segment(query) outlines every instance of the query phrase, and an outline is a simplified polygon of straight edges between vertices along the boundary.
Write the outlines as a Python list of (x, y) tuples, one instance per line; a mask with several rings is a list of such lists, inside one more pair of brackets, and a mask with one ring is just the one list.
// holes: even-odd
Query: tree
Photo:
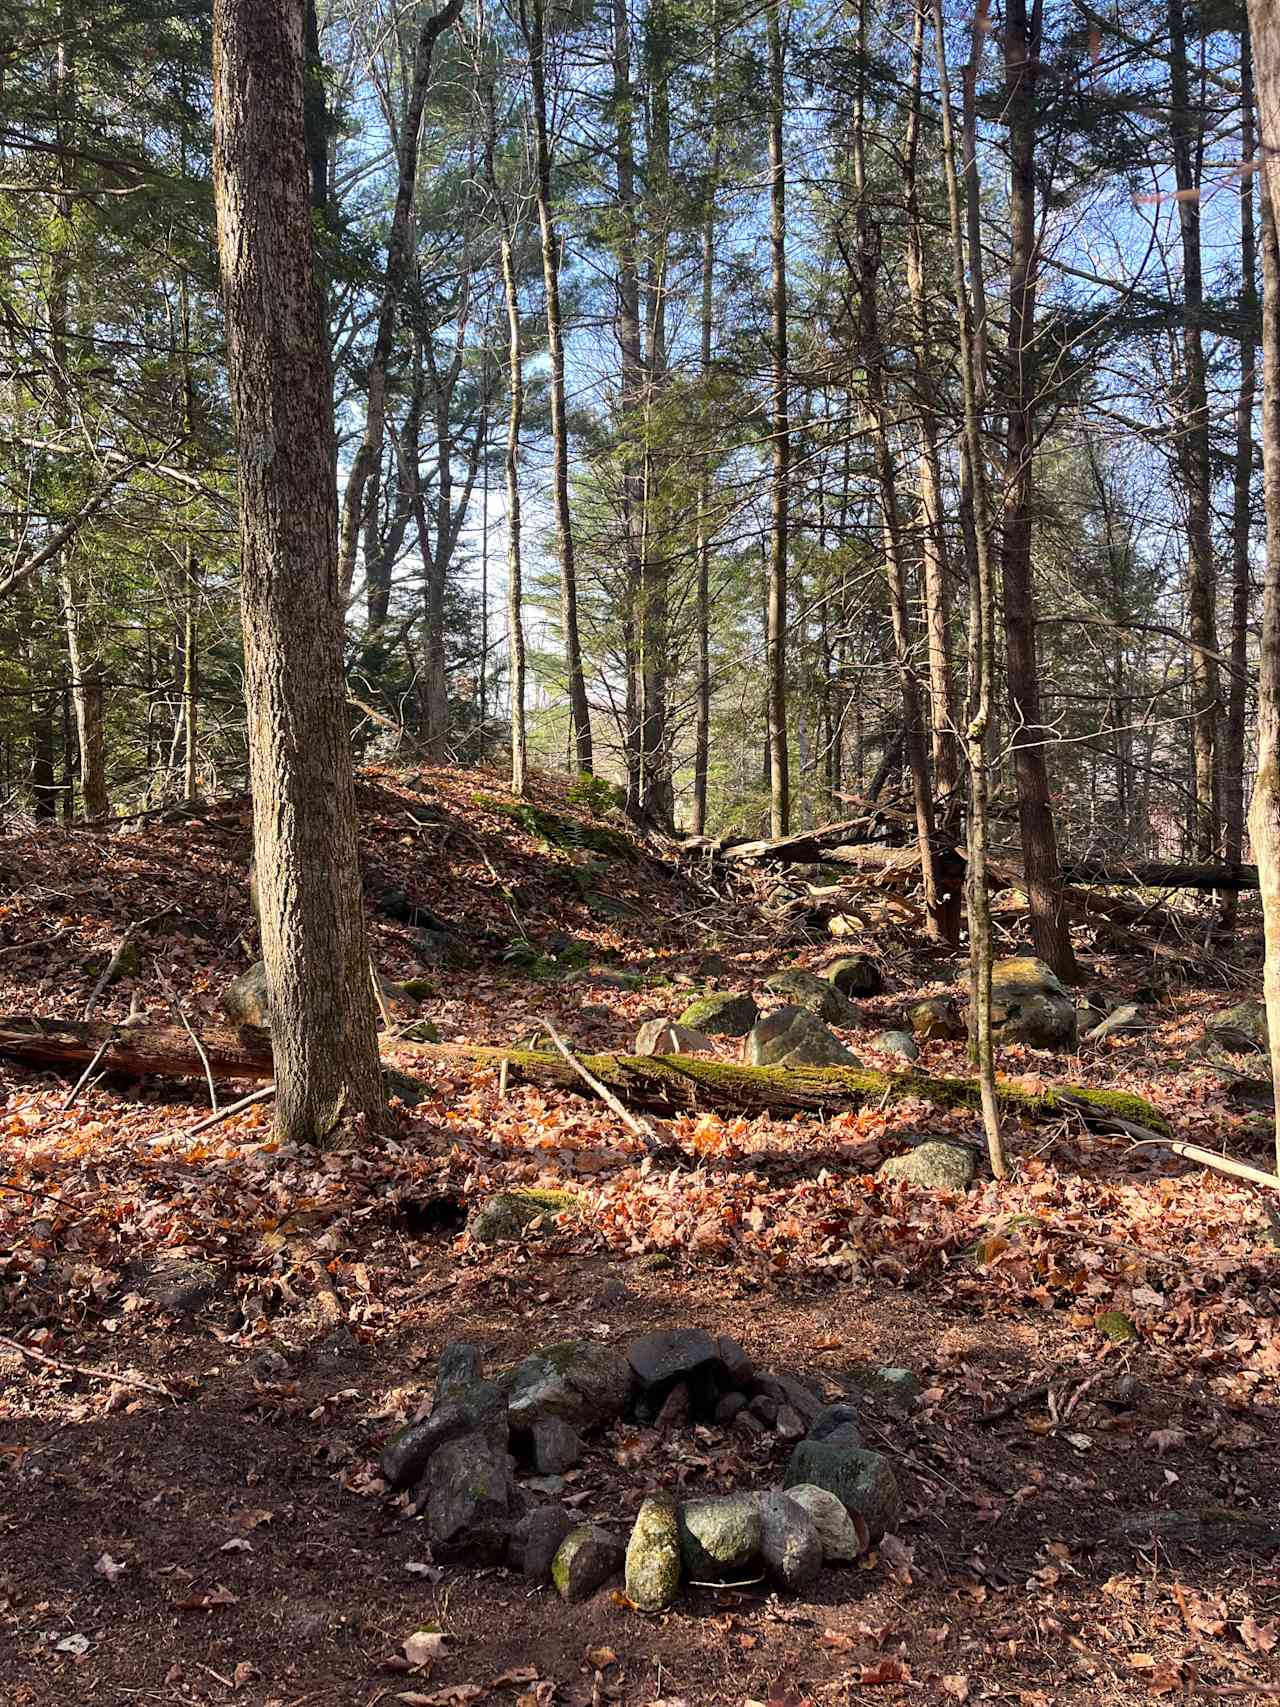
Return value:
[(788, 379), (788, 308), (786, 262), (786, 172), (784, 151), (785, 67), (779, 0), (770, 0), (767, 7), (769, 184), (770, 188), (771, 374), (770, 428), (772, 472), (770, 495), (771, 512), (766, 605), (767, 647), (767, 706), (771, 836), (780, 837), (788, 832), (790, 806), (787, 715), (787, 585), (790, 484), (790, 433)]
[(345, 1119), (377, 1120), (382, 1102), (370, 967), (361, 902), (353, 770), (345, 718), (342, 603), (337, 573), (336, 486), (332, 400), (323, 296), (315, 269), (303, 119), (303, 0), (216, 0), (214, 12), (214, 189), (239, 481), (243, 633), (256, 870), (276, 1069), (275, 1132), (284, 1140), (324, 1143)]

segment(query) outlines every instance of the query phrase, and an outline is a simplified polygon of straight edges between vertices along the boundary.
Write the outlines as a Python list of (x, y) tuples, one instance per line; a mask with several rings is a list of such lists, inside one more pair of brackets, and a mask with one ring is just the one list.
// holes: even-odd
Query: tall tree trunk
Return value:
[(1067, 917), (1063, 908), (1045, 745), (1048, 732), (1042, 721), (1032, 571), (1032, 525), (1034, 426), (1038, 386), (1035, 340), (1035, 304), (1038, 268), (1034, 161), (1036, 140), (1035, 98), (1041, 36), (1042, 0), (1034, 0), (1029, 18), (1025, 0), (1006, 0), (1004, 41), (1011, 170), (1011, 243), (1010, 314), (1005, 395), (1007, 460), (1002, 562), (1010, 707), (1024, 870), (1026, 875), (1032, 935), (1037, 952), (1065, 983), (1078, 979)]
[(1183, 262), (1182, 372), (1176, 462), (1187, 503), (1187, 609), (1194, 788), (1194, 854), (1206, 860), (1216, 855), (1219, 839), (1217, 751), (1219, 700), (1216, 624), (1216, 573), (1212, 535), (1210, 441), (1206, 367), (1203, 345), (1203, 294), (1199, 189), (1203, 143), (1199, 121), (1192, 111), (1183, 0), (1169, 0), (1171, 128)]
[[(1233, 482), (1231, 665), (1223, 774), (1224, 859), (1227, 864), (1239, 864), (1243, 855), (1244, 799), (1244, 769), (1248, 680), (1248, 626), (1251, 573), (1250, 549), (1254, 452), (1253, 422), (1256, 388), (1256, 349), (1253, 329), (1258, 313), (1254, 208), (1254, 172), (1248, 169), (1241, 174), (1239, 194), (1241, 280), (1239, 315), (1242, 328), (1239, 353), (1240, 377), (1236, 416), (1237, 440)], [(1242, 160), (1252, 162), (1255, 146), (1251, 57), (1247, 26), (1241, 35)], [(1236, 890), (1225, 891), (1222, 904), (1222, 928), (1230, 934), (1235, 929), (1238, 901)]]
[(938, 435), (939, 404), (933, 379), (936, 359), (932, 344), (924, 270), (925, 250), (917, 181), (926, 0), (919, 0), (914, 15), (911, 66), (911, 94), (904, 145), (905, 202), (908, 222), (906, 268), (912, 311), (913, 362), (920, 435), (918, 482), (921, 522), (922, 588), (927, 636), (932, 707), (931, 742), (935, 785), (940, 795), (949, 795), (958, 784), (963, 765), (963, 753), (958, 734), (956, 696), (951, 668), (949, 635), (950, 575), (943, 508)]
[(693, 834), (703, 834), (706, 825), (711, 719), (710, 586), (713, 525), (710, 510), (711, 460), (704, 441), (710, 436), (710, 386), (713, 340), (714, 279), (716, 236), (717, 192), (721, 170), (720, 85), (721, 33), (718, 0), (711, 0), (710, 154), (701, 229), (700, 372), (702, 391), (704, 449), (699, 459), (696, 534), (696, 582), (697, 674), (694, 740), (694, 771), (691, 829)]
[(767, 708), (771, 836), (779, 837), (788, 833), (790, 808), (787, 727), (787, 672), (786, 665), (789, 478), (790, 471), (786, 249), (786, 182), (783, 134), (785, 103), (785, 72), (779, 0), (769, 0), (766, 8), (769, 64), (768, 129), (770, 208), (772, 371), (770, 422), (772, 474), (771, 489), (771, 523), (767, 588)]
[(333, 411), (324, 305), (314, 261), (303, 123), (303, 0), (216, 0), (214, 11), (214, 193), (238, 465), (246, 700), (261, 934), (271, 1011), (276, 1072), (275, 1130), (281, 1140), (324, 1143), (344, 1120), (379, 1121), (382, 1105), (379, 1059), (357, 853), (357, 819), (343, 680), (343, 601), (334, 571), (336, 498)]
[[(869, 422), (882, 514), (888, 597), (896, 663), (903, 708), (903, 742), (911, 779), (925, 900), (927, 935), (959, 944), (958, 909), (946, 906), (935, 857), (932, 783), (919, 685), (912, 659), (907, 568), (895, 465), (889, 434), (882, 345), (877, 304), (877, 264), (881, 246), (880, 232), (873, 220), (866, 181), (863, 82), (860, 75), (855, 103), (852, 143), (858, 253), (856, 263), (859, 310), (859, 349), (865, 370)], [(859, 11), (859, 61), (865, 65), (867, 0), (861, 0)]]
[(358, 541), (365, 514), (368, 485), (381, 460), (385, 432), (387, 380), (397, 312), (408, 275), (422, 120), (430, 82), (432, 58), (437, 40), (461, 15), (464, 0), (448, 0), (438, 13), (423, 14), (414, 49), (411, 84), (401, 128), (397, 164), (397, 190), (388, 240), (385, 275), (368, 374), (365, 429), (350, 468), (344, 496), (337, 556), (338, 583), (345, 603), (354, 575)]
[(576, 575), (569, 484), (569, 452), (563, 328), (559, 282), (560, 256), (552, 205), (552, 158), (547, 106), (545, 47), (547, 0), (520, 0), (521, 27), (529, 57), (535, 148), (535, 190), (541, 244), (551, 383), (551, 425), (553, 445), (553, 496), (560, 574), (560, 606), (568, 685), (571, 737), (577, 771), (588, 773), (593, 770), (592, 738), (579, 632)]
[(1276, 1168), (1280, 1172), (1280, 241), (1275, 214), (1280, 197), (1280, 156), (1275, 147), (1280, 135), (1280, 3), (1276, 0), (1248, 0), (1262, 161), (1260, 212), (1263, 289), (1262, 349), (1263, 353), (1262, 447), (1266, 512), (1266, 562), (1259, 672), (1258, 763), (1248, 822), (1263, 904), (1265, 939), (1264, 986), (1276, 1107)]
[(975, 329), (975, 306), (966, 283), (965, 249), (942, 0), (933, 0), (934, 37), (943, 135), (942, 160), (948, 207), (954, 302), (958, 322), (963, 404), (962, 457), (966, 467), (961, 493), (971, 512), (963, 532), (968, 560), (970, 595), (969, 672), (971, 691), (966, 739), (970, 792), (968, 827), (968, 900), (971, 998), (974, 1020), (974, 1044), (984, 1126), (992, 1172), (999, 1179), (1007, 1175), (1000, 1110), (996, 1095), (992, 1027), (992, 935), (987, 866), (988, 840), (988, 785), (987, 732), (992, 712), (995, 633), (995, 582), (993, 539), (981, 431), (979, 345)]

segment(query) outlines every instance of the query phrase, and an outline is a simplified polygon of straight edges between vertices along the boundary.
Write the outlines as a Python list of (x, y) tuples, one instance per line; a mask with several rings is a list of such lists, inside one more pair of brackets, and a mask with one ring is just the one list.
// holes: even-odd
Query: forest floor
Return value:
[[(657, 1167), (607, 1108), (574, 1095), (519, 1088), (405, 1051), (397, 1060), (431, 1089), (378, 1140), (327, 1156), (277, 1149), (261, 1105), (193, 1140), (182, 1134), (209, 1106), (204, 1086), (97, 1082), (65, 1107), (69, 1082), (0, 1063), (0, 1699), (9, 1707), (206, 1702), (248, 1707), (503, 1707), (934, 1702), (1087, 1703), (1280, 1696), (1280, 1578), (1273, 1556), (1134, 1543), (1116, 1533), (1126, 1518), (1208, 1506), (1275, 1513), (1280, 1441), (1280, 1251), (1252, 1188), (1062, 1122), (1010, 1127), (1014, 1178), (954, 1196), (875, 1179), (874, 1167), (921, 1131), (975, 1135), (972, 1115), (912, 1105), (785, 1120), (689, 1116), (669, 1124), (690, 1165)], [(616, 1343), (674, 1323), (733, 1333), (756, 1359), (839, 1394), (866, 1362), (911, 1367), (924, 1391), (909, 1416), (864, 1404), (868, 1440), (892, 1456), (907, 1498), (896, 1533), (800, 1598), (694, 1587), (666, 1614), (646, 1618), (608, 1592), (574, 1606), (503, 1571), (440, 1570), (376, 1471), (381, 1442), (421, 1402), (447, 1339), (474, 1339), (495, 1367), (569, 1335)], [(783, 963), (820, 963), (832, 945), (787, 948), (748, 904), (716, 903), (697, 878), (648, 851), (609, 860), (552, 848), (481, 799), (500, 780), (449, 772), (367, 775), (361, 789), (368, 876), (403, 891), (483, 947), (470, 971), (437, 970), (424, 1009), (447, 1040), (518, 1043), (546, 1016), (587, 1047), (627, 1047), (641, 1020), (682, 1010), (711, 951), (730, 963), (723, 987), (756, 987)], [(98, 1015), (171, 1018), (168, 993), (196, 1026), (257, 950), (247, 903), (248, 811), (235, 802), (189, 822), (15, 833), (0, 842), (0, 1012), (80, 1017), (109, 946), (140, 922), (141, 970), (104, 992)], [(1119, 1037), (1070, 1059), (1009, 1049), (1000, 1070), (1023, 1083), (1120, 1086), (1149, 1096), (1181, 1136), (1269, 1165), (1256, 1125), (1194, 1052), (1206, 1015), (1251, 987), (1247, 945), (1233, 981), (1165, 988), (1150, 1033)], [(771, 1435), (618, 1426), (594, 1439), (568, 1483), (577, 1509), (621, 1528), (648, 1489), (726, 1491), (778, 1482), (788, 1447)], [(472, 1247), (461, 1225), (468, 1206), (510, 1183), (573, 1186), (593, 1213), (496, 1248)], [(880, 1027), (962, 970), (888, 930), (866, 945), (886, 963), (887, 993), (868, 1003)], [(412, 930), (373, 914), (375, 956), (390, 977), (420, 973)], [(203, 1264), (210, 1283), (183, 1313), (156, 1301), (154, 1279), (175, 1263)], [(1093, 982), (1125, 995), (1151, 979), (1150, 967), (1089, 954)], [(563, 976), (582, 952), (647, 979), (632, 991)], [(405, 1671), (404, 1638), (434, 1626), (446, 1639), (428, 1668)], [(1131, 1316), (1139, 1339), (1111, 1345), (1096, 1320), (1111, 1308)], [(925, 1045), (929, 1071), (965, 1072), (962, 1044)], [(518, 936), (542, 953), (532, 969), (501, 948)], [(538, 784), (543, 803), (572, 812), (552, 784)], [(992, 1424), (981, 1413), (1026, 1398)]]

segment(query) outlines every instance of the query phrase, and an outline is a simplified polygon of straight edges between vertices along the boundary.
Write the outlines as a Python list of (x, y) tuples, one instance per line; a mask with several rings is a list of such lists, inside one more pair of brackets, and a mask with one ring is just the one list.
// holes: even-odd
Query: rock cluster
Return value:
[[(444, 1348), (430, 1408), (386, 1441), (381, 1470), (392, 1490), (412, 1489), (411, 1508), (423, 1517), (433, 1554), (441, 1563), (506, 1564), (533, 1585), (551, 1583), (566, 1601), (583, 1600), (622, 1569), (628, 1598), (647, 1611), (670, 1605), (682, 1584), (767, 1579), (780, 1589), (803, 1590), (825, 1564), (847, 1564), (893, 1521), (900, 1505), (897, 1483), (887, 1458), (864, 1448), (852, 1403), (825, 1405), (805, 1383), (785, 1374), (757, 1370), (739, 1342), (692, 1327), (646, 1333), (620, 1352), (591, 1341), (569, 1341), (539, 1349), (498, 1377), (486, 1377), (477, 1348), (459, 1341)], [(562, 1504), (533, 1504), (517, 1473), (536, 1472), (531, 1488), (558, 1492), (561, 1476), (580, 1461), (582, 1435), (624, 1416), (660, 1427), (712, 1421), (754, 1433), (769, 1429), (794, 1443), (781, 1488), (677, 1501), (663, 1492), (644, 1501), (626, 1543), (603, 1525), (580, 1522)]]

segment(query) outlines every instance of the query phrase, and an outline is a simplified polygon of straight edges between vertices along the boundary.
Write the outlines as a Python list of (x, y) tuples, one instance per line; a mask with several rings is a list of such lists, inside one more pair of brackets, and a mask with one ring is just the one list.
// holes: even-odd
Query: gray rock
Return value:
[(806, 1434), (805, 1424), (799, 1413), (790, 1405), (779, 1406), (774, 1425), (777, 1433), (785, 1440), (798, 1440)]
[(776, 1586), (791, 1592), (800, 1592), (809, 1586), (820, 1573), (824, 1557), (819, 1531), (807, 1509), (784, 1493), (771, 1492), (760, 1496), (761, 1536), (761, 1552), (769, 1578)]
[(689, 1386), (683, 1382), (678, 1382), (668, 1391), (655, 1420), (655, 1426), (664, 1430), (683, 1427), (688, 1423), (691, 1412), (691, 1401)]
[(627, 1597), (644, 1611), (658, 1611), (671, 1604), (678, 1593), (681, 1575), (681, 1550), (678, 1519), (674, 1499), (666, 1493), (648, 1497), (642, 1504), (626, 1548), (624, 1585)]
[(1264, 1001), (1247, 1000), (1213, 1017), (1206, 1025), (1205, 1041), (1233, 1053), (1247, 1053), (1255, 1050), (1265, 1052), (1269, 1047), (1269, 1034)]
[(742, 1345), (729, 1335), (720, 1335), (717, 1339), (717, 1350), (727, 1378), (736, 1387), (745, 1387), (753, 1377), (754, 1371), (753, 1361)]
[(433, 1404), (438, 1407), (451, 1391), (483, 1379), (483, 1363), (481, 1351), (472, 1342), (452, 1341), (446, 1343), (439, 1357)]
[[(269, 1028), (270, 1014), (265, 963), (259, 960), (229, 984), (221, 996), (221, 1008), (232, 1024)], [(418, 1004), (404, 987), (378, 974), (378, 982), (384, 1003), (392, 1016), (410, 1019), (418, 1016)]]
[(695, 1054), (714, 1050), (714, 1043), (707, 1033), (669, 1019), (656, 1019), (642, 1025), (635, 1036), (634, 1053), (638, 1056), (653, 1056), (669, 1054)]
[(902, 1180), (929, 1188), (963, 1191), (973, 1182), (976, 1170), (973, 1152), (968, 1147), (941, 1140), (926, 1140), (907, 1153), (886, 1159), (878, 1169), (880, 1177)]
[(1045, 962), (1033, 956), (1020, 956), (997, 960), (992, 969), (992, 1032), (998, 1043), (1021, 1043), (1031, 1047), (1055, 1050), (1073, 1050), (1077, 1041), (1077, 1020), (1074, 999)]
[(871, 1040), (872, 1046), (885, 1053), (895, 1055), (909, 1062), (919, 1061), (920, 1051), (914, 1038), (910, 1032), (898, 1029), (890, 1029), (877, 1033)]
[(528, 1189), (496, 1194), (483, 1202), (469, 1220), (467, 1230), (472, 1242), (483, 1245), (519, 1239), (526, 1229), (539, 1217), (550, 1223), (559, 1215), (567, 1213), (576, 1216), (581, 1213), (582, 1199), (571, 1191)]
[(552, 1566), (552, 1579), (558, 1592), (566, 1602), (578, 1602), (593, 1593), (622, 1567), (625, 1551), (615, 1536), (597, 1525), (587, 1524), (575, 1528), (567, 1535), (557, 1551)]
[(704, 1497), (685, 1502), (679, 1513), (681, 1555), (687, 1575), (695, 1582), (720, 1581), (744, 1570), (760, 1555), (762, 1527), (759, 1499), (746, 1493), (719, 1497)]
[(872, 1536), (881, 1534), (892, 1525), (901, 1507), (901, 1496), (897, 1480), (888, 1459), (878, 1452), (827, 1441), (806, 1440), (797, 1445), (790, 1456), (784, 1477), (784, 1489), (803, 1484), (813, 1484), (835, 1495), (851, 1515), (856, 1514), (864, 1519)]
[(820, 1022), (811, 1017), (805, 1024), (797, 1023), (780, 1041), (781, 1051), (771, 1064), (787, 1067), (805, 1066), (858, 1068), (862, 1063)]
[(219, 1286), (219, 1272), (209, 1263), (199, 1260), (181, 1260), (158, 1267), (143, 1280), (140, 1291), (165, 1312), (176, 1315), (193, 1315), (213, 1298)]
[(810, 1387), (792, 1376), (776, 1372), (762, 1371), (754, 1376), (753, 1387), (755, 1392), (771, 1398), (779, 1405), (789, 1405), (801, 1415), (808, 1427), (823, 1409), (822, 1401)]
[(777, 1400), (765, 1394), (756, 1394), (751, 1400), (748, 1407), (749, 1413), (766, 1426), (772, 1428), (776, 1422), (781, 1406)]
[(792, 968), (776, 974), (765, 980), (764, 988), (787, 1002), (803, 1008), (830, 1024), (853, 1029), (863, 1023), (863, 1014), (836, 986), (804, 969)]
[(539, 1350), (523, 1361), (514, 1372), (508, 1403), (509, 1424), (516, 1430), (531, 1430), (542, 1417), (557, 1417), (581, 1430), (610, 1421), (624, 1412), (631, 1387), (631, 1369), (627, 1359), (609, 1348), (587, 1341), (567, 1341)]
[(758, 1015), (757, 1004), (749, 992), (718, 992), (706, 995), (692, 1002), (679, 1017), (679, 1023), (713, 1037), (718, 1036), (742, 1037), (749, 1032)]
[(776, 1058), (781, 1041), (796, 1023), (813, 1019), (808, 1010), (794, 1004), (785, 1004), (771, 1010), (752, 1027), (743, 1045), (743, 1064), (756, 1066), (770, 1064)]
[(575, 1429), (558, 1417), (544, 1417), (535, 1423), (532, 1432), (532, 1449), (534, 1465), (540, 1476), (560, 1475), (573, 1468), (582, 1460), (582, 1443)]
[(746, 1395), (739, 1391), (730, 1391), (722, 1396), (718, 1402), (715, 1413), (715, 1421), (722, 1426), (728, 1426), (747, 1407), (749, 1402)]
[(1087, 1032), (1088, 1040), (1096, 1043), (1116, 1034), (1131, 1032), (1142, 1032), (1150, 1030), (1152, 1023), (1144, 1008), (1136, 1004), (1127, 1004), (1118, 1008)]
[(966, 1028), (957, 1003), (951, 997), (931, 997), (920, 1001), (911, 1008), (908, 1017), (916, 1041), (953, 1041), (966, 1038)]
[(915, 1373), (907, 1368), (892, 1366), (879, 1366), (872, 1368), (860, 1369), (849, 1372), (845, 1378), (851, 1386), (871, 1396), (882, 1399), (902, 1410), (909, 1410), (921, 1392), (921, 1384)]
[(870, 955), (859, 954), (839, 958), (824, 968), (823, 975), (844, 996), (876, 996), (883, 988), (883, 973), (878, 963)]
[[(852, 1427), (856, 1432), (858, 1421), (857, 1407), (847, 1402), (839, 1402), (823, 1407), (810, 1424), (807, 1438), (818, 1441), (826, 1440), (838, 1430)], [(857, 1439), (851, 1444), (862, 1444)]]
[(693, 1327), (652, 1331), (628, 1345), (626, 1355), (629, 1366), (641, 1388), (647, 1391), (663, 1388), (676, 1381), (688, 1378), (709, 1365), (721, 1367), (720, 1351), (716, 1341), (705, 1331)]
[(448, 1442), (474, 1432), (474, 1419), (466, 1407), (457, 1403), (447, 1403), (434, 1410), (430, 1415), (409, 1424), (392, 1435), (383, 1448), (380, 1461), (381, 1473), (392, 1489), (408, 1487), (420, 1480), (435, 1452)]
[(855, 1561), (866, 1548), (852, 1519), (839, 1498), (831, 1492), (814, 1484), (798, 1484), (787, 1489), (787, 1498), (798, 1504), (807, 1512), (817, 1531), (824, 1559), (828, 1564), (844, 1564)]
[(542, 1585), (550, 1582), (553, 1561), (561, 1544), (575, 1526), (575, 1519), (560, 1505), (550, 1505), (535, 1508), (520, 1518), (511, 1531), (507, 1562), (531, 1584)]
[(523, 1513), (523, 1498), (511, 1474), (507, 1454), (497, 1451), (484, 1435), (472, 1434), (446, 1443), (433, 1453), (427, 1469), (425, 1489), (425, 1526), (435, 1559), (443, 1563), (496, 1564), (505, 1557), (514, 1524)]

